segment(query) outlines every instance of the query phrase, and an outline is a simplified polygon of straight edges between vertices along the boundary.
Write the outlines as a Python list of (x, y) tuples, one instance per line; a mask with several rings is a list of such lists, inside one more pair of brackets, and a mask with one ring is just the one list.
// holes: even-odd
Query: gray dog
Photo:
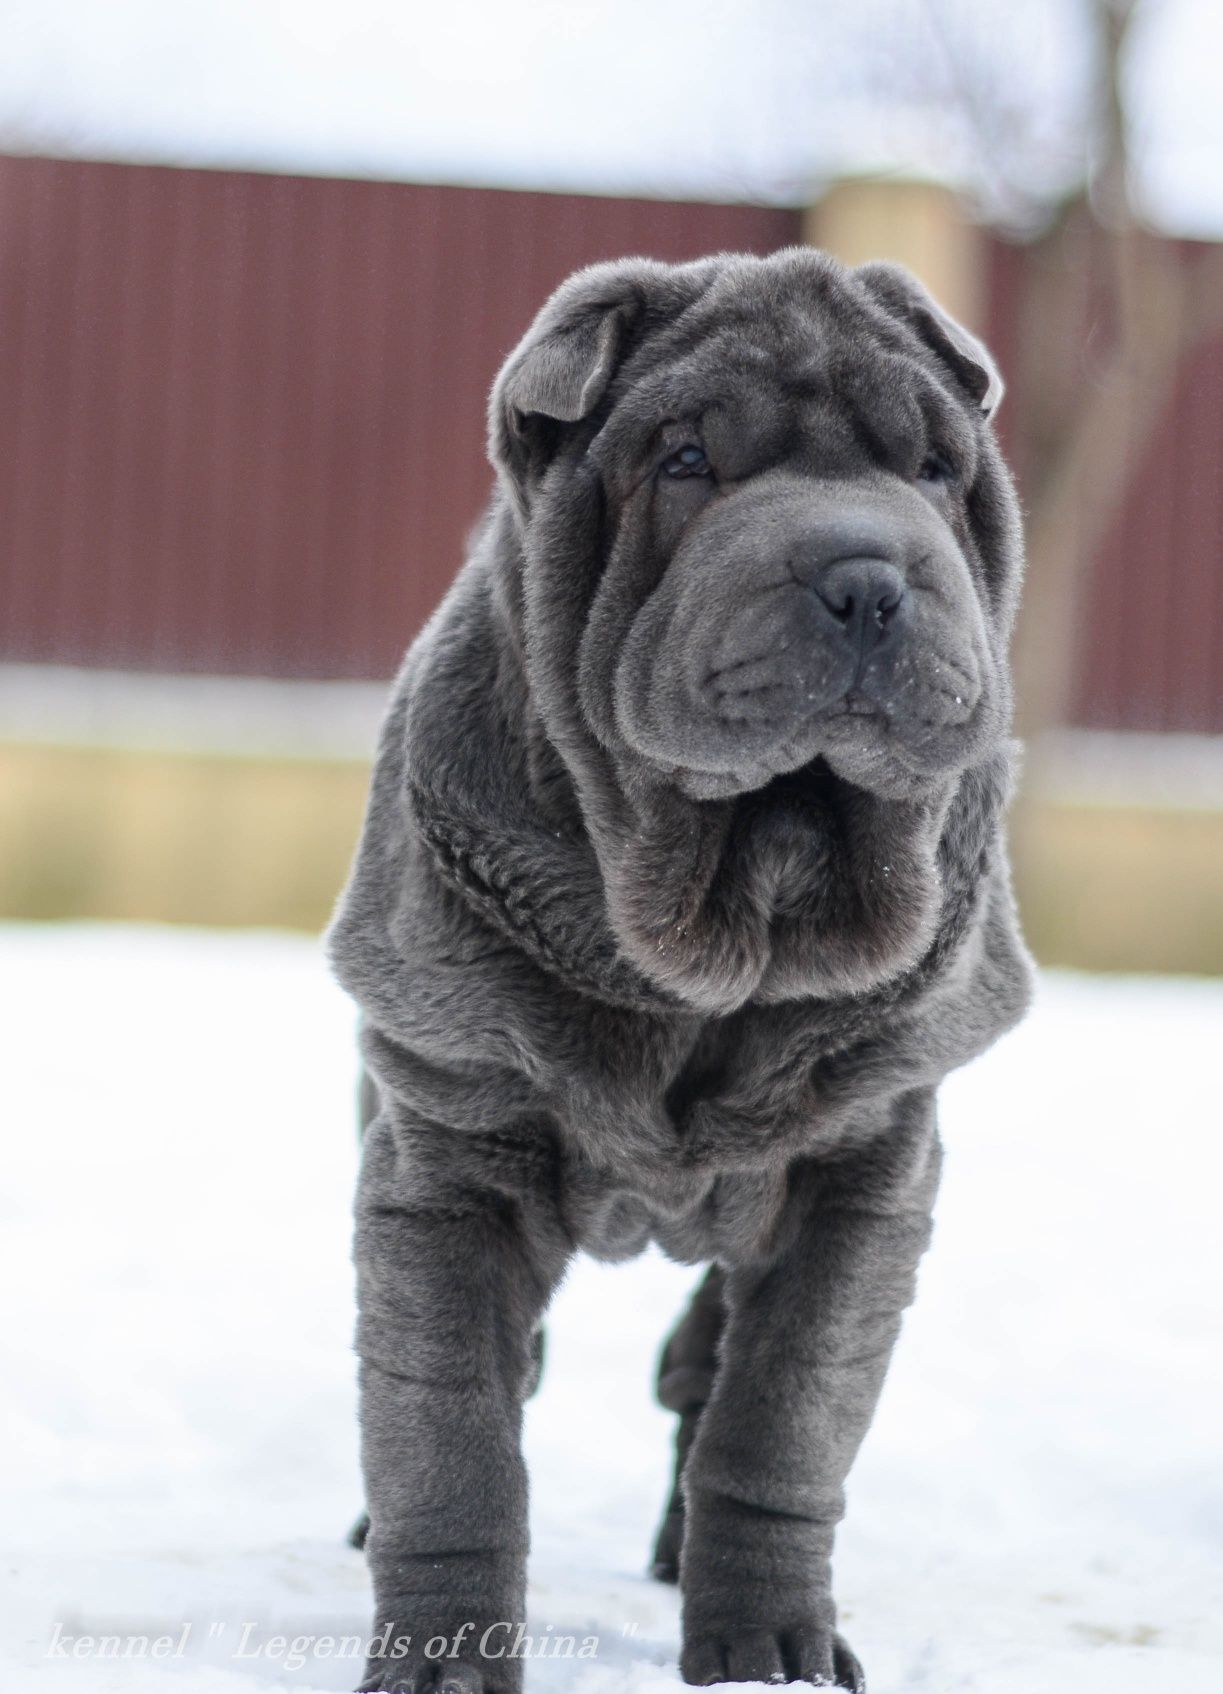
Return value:
[(655, 1573), (681, 1582), (685, 1681), (795, 1680), (861, 1690), (862, 1670), (835, 1628), (829, 1561), (847, 1473), (871, 1418), (929, 1229), (939, 1165), (935, 1086), (1020, 1018), (1030, 992), (1001, 829), (1013, 758), (1006, 651), (1022, 563), (1016, 502), (988, 420), (1001, 388), (989, 356), (902, 269), (878, 263), (849, 270), (811, 249), (764, 258), (725, 255), (677, 267), (633, 259), (579, 272), (548, 302), (494, 384), (490, 444), (500, 484), (467, 563), (402, 667), (383, 729), (359, 855), (329, 936), (335, 971), (361, 1007), (372, 1102), (357, 1201), (358, 1341), (376, 1645), (361, 1688), (513, 1694), (522, 1684), (511, 1631), (524, 1612), (528, 1494), (519, 1438), (522, 1403), (537, 1373), (539, 1321), (574, 1250), (620, 1259), (656, 1240), (675, 1259), (712, 1267), (662, 1356), (660, 1398), (680, 1415), (676, 1487), (655, 1546)]

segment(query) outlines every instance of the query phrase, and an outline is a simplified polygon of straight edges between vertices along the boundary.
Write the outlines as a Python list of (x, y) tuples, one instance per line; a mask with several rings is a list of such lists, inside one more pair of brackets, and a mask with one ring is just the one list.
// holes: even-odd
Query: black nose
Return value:
[(880, 645), (894, 629), (906, 595), (904, 579), (898, 570), (884, 559), (873, 557), (840, 558), (826, 566), (814, 579), (812, 585), (818, 598), (845, 632), (848, 639), (865, 650)]

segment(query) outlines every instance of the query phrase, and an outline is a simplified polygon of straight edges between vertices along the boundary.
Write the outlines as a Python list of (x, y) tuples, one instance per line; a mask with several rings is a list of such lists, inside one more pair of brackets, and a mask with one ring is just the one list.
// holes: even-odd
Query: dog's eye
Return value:
[(671, 478), (706, 477), (712, 475), (712, 468), (703, 449), (696, 444), (688, 444), (675, 451), (662, 461), (660, 468), (663, 474)]
[(917, 473), (917, 481), (933, 484), (954, 484), (958, 477), (954, 467), (945, 456), (935, 450), (926, 455)]

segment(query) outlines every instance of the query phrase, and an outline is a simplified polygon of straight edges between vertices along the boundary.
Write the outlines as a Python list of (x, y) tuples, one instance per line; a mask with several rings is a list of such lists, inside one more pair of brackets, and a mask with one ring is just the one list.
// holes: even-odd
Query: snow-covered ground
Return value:
[[(275, 1637), (363, 1634), (369, 1619), (364, 1563), (342, 1540), (361, 1496), (356, 1466), (347, 1211), (353, 1175), (351, 1013), (307, 940), (146, 930), (0, 929), (0, 1119), (5, 1127), (0, 1274), (4, 1297), (2, 1688), (226, 1694), (352, 1688), (355, 1662), (275, 1645)], [(944, 1090), (948, 1166), (935, 1240), (877, 1420), (855, 1472), (836, 1568), (843, 1619), (878, 1694), (1215, 1694), (1223, 1684), (1223, 1501), (1220, 1490), (1219, 1313), (1223, 984), (1054, 978), (1026, 1026)], [(642, 1575), (666, 1476), (670, 1422), (649, 1400), (654, 1351), (694, 1274), (652, 1258), (621, 1268), (578, 1264), (553, 1308), (546, 1385), (527, 1413), (534, 1516), (532, 1631), (599, 1638), (594, 1660), (532, 1659), (528, 1694), (652, 1694), (677, 1688), (677, 1598)], [(61, 1651), (83, 1634), (184, 1638), (182, 1655), (117, 1663)]]

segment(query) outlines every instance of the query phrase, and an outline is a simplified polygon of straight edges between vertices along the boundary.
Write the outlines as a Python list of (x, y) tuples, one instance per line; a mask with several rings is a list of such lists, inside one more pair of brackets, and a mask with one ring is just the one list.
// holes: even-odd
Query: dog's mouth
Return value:
[(929, 631), (920, 622), (927, 605), (916, 599), (905, 626), (882, 641), (849, 641), (807, 624), (814, 616), (807, 600), (759, 598), (715, 623), (707, 610), (693, 629), (676, 617), (652, 613), (636, 622), (617, 666), (615, 708), (617, 729), (628, 747), (694, 799), (721, 799), (758, 790), (778, 774), (805, 766), (817, 753), (827, 752), (844, 775), (879, 794), (937, 778), (961, 761), (978, 734), (983, 681), (967, 644), (939, 626), (936, 606)]

